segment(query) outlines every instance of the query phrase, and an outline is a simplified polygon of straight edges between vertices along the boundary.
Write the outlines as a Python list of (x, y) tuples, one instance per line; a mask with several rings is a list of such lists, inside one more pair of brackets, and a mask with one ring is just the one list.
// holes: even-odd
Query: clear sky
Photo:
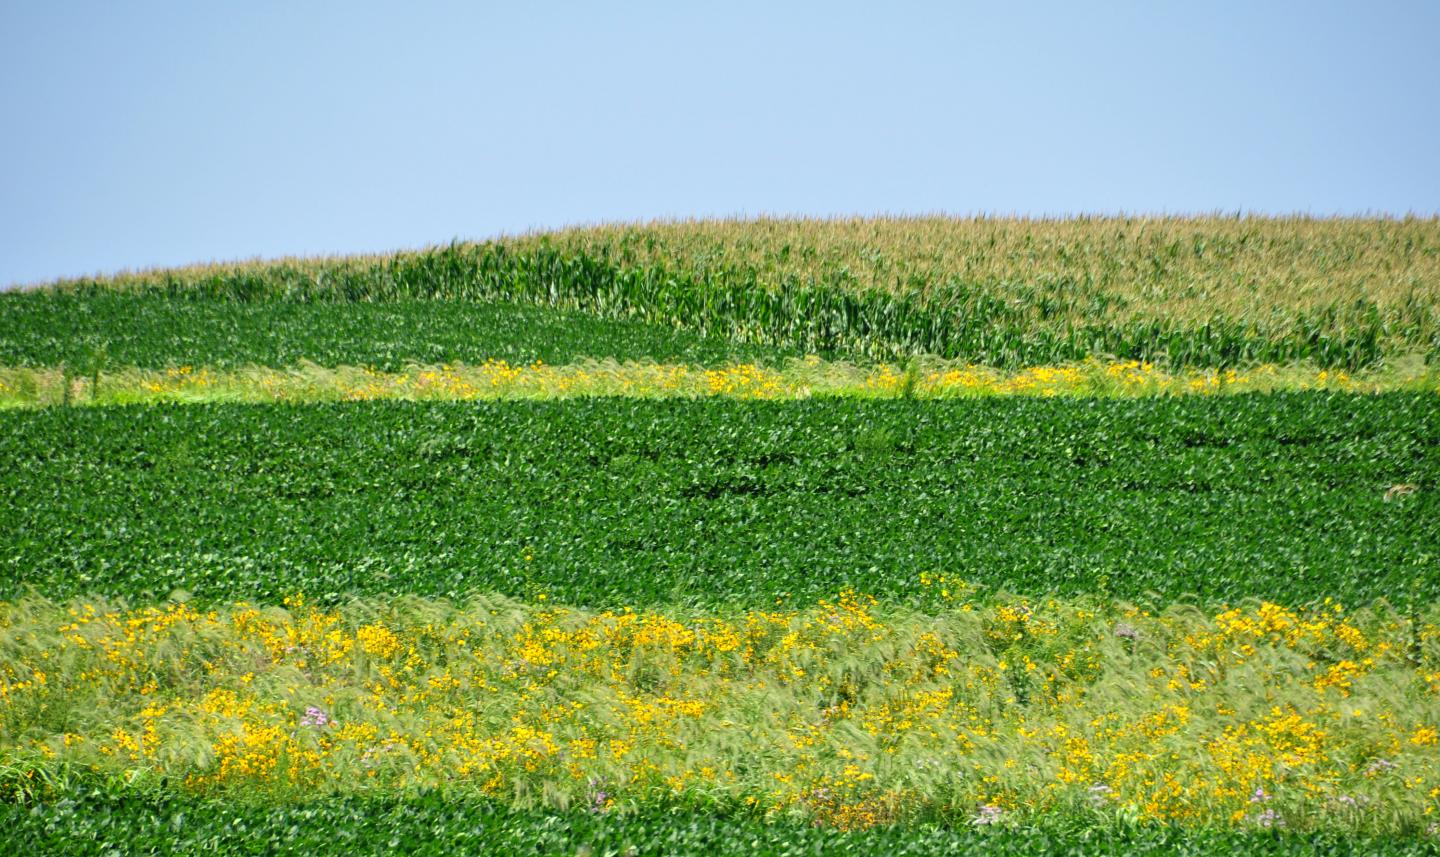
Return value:
[(1190, 212), (1436, 213), (1440, 208), (1440, 6), (1438, 2), (748, 3), (147, 2), (0, 0), (0, 284), (186, 261), (383, 250), (595, 221), (761, 214)]

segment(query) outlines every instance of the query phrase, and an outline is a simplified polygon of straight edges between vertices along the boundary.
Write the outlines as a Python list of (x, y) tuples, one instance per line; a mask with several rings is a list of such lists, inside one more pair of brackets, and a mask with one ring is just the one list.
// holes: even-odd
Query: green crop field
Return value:
[[(1126, 400), (994, 398), (971, 402), (825, 400), (808, 402), (664, 401), (606, 398), (556, 402), (427, 403), (385, 402), (318, 405), (189, 405), (148, 408), (58, 408), (0, 413), (0, 516), (15, 529), (0, 571), (0, 591), (13, 598), (32, 588), (55, 598), (95, 592), (158, 599), (178, 588), (203, 599), (392, 593), (455, 597), (475, 589), (531, 596), (542, 591), (565, 604), (612, 606), (666, 603), (764, 605), (779, 597), (808, 602), (847, 586), (897, 599), (917, 591), (920, 572), (945, 572), (993, 587), (1071, 595), (1102, 590), (1127, 598), (1196, 596), (1231, 601), (1283, 592), (1289, 601), (1435, 598), (1440, 588), (1440, 395), (1275, 394)], [(1394, 485), (1415, 485), (1413, 494), (1385, 496)]]
[(32, 853), (454, 853), (1412, 854), (1440, 850), (1440, 219), (1209, 218), (700, 221), (576, 229), (378, 256), (214, 264), (78, 279), (0, 295), (0, 818), (7, 840)]
[(954, 829), (874, 829), (857, 833), (791, 822), (766, 824), (678, 807), (622, 816), (581, 812), (559, 815), (447, 800), (435, 792), (408, 798), (347, 798), (289, 805), (239, 806), (229, 802), (187, 800), (166, 796), (124, 801), (100, 794), (37, 813), (5, 806), (3, 820), (14, 844), (38, 854), (89, 855), (122, 845), (135, 852), (161, 854), (229, 853), (263, 855), (343, 851), (355, 855), (487, 853), (520, 855), (585, 854), (702, 854), (795, 857), (820, 853), (840, 855), (984, 855), (988, 857), (1044, 857), (1055, 854), (1219, 856), (1305, 853), (1386, 857), (1435, 853), (1424, 843), (1405, 839), (1314, 834), (1156, 829), (1093, 829), (1057, 826), (1001, 831)]
[(508, 361), (519, 365), (537, 360), (560, 365), (582, 358), (628, 360), (639, 359), (709, 365), (751, 361), (775, 362), (801, 353), (793, 349), (751, 345), (665, 326), (512, 303), (458, 301), (442, 303), (410, 300), (348, 303), (187, 301), (151, 296), (103, 294), (86, 297), (42, 292), (38, 293), (0, 293), (0, 366), (37, 366), (169, 368), (180, 365), (216, 368), (257, 366), (288, 367), (306, 361), (326, 366), (356, 365), (397, 371), (413, 363)]

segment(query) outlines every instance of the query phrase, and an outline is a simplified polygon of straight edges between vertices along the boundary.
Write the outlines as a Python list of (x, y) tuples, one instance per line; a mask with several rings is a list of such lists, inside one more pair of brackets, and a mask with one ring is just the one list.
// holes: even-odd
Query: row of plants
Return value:
[(812, 855), (972, 855), (988, 857), (1046, 857), (1061, 854), (1125, 857), (1215, 857), (1308, 854), (1342, 857), (1396, 857), (1435, 854), (1435, 843), (1411, 837), (1357, 835), (1345, 832), (1298, 832), (1279, 830), (1199, 830), (1157, 826), (1090, 827), (1058, 820), (1022, 827), (893, 827), (854, 831), (674, 806), (624, 814), (514, 809), (494, 801), (462, 800), (433, 791), (413, 794), (316, 796), (304, 802), (262, 803), (143, 794), (120, 786), (93, 786), (40, 807), (0, 802), (0, 820), (12, 845), (21, 852), (51, 855), (129, 854), (134, 855), (313, 855), (317, 854), (388, 855), (399, 853), (444, 857), (458, 853), (497, 855), (615, 855), (633, 857), (704, 854), (744, 857), (808, 857)]
[(84, 296), (63, 292), (0, 292), (0, 366), (65, 367), (79, 377), (124, 367), (162, 370), (185, 365), (221, 370), (258, 366), (287, 369), (304, 364), (364, 366), (383, 371), (402, 371), (412, 363), (481, 362), (494, 359), (522, 365), (537, 360), (556, 365), (586, 359), (643, 360), (711, 365), (746, 361), (777, 362), (800, 354), (795, 350), (746, 344), (673, 327), (512, 302), (358, 301), (344, 304), (279, 301), (251, 302), (175, 299), (160, 296), (103, 292)]
[(298, 589), (329, 599), (359, 592), (457, 597), (476, 590), (551, 597), (582, 605), (807, 603), (847, 585), (884, 597), (904, 597), (920, 572), (941, 570), (1019, 591), (1234, 598), (1281, 593), (1294, 602), (1330, 596), (1352, 601), (1427, 602), (1440, 592), (1436, 561), (1440, 553), (1440, 398), (1430, 393), (1365, 395), (1313, 392), (1123, 399), (1002, 397), (944, 401), (815, 399), (798, 401), (591, 399), (457, 403), (394, 401), (305, 405), (162, 405), (144, 408), (59, 408), (0, 412), (0, 518), (5, 534), (0, 589), (7, 598), (32, 590), (55, 597), (92, 593), (139, 598), (187, 589), (203, 602), (246, 597), (277, 599)]
[[(1075, 300), (1087, 287), (1072, 280), (1039, 284), (1052, 297), (1039, 299), (1024, 280), (994, 283), (948, 280), (903, 290), (857, 285), (838, 273), (833, 281), (770, 280), (760, 269), (709, 258), (702, 266), (683, 259), (630, 263), (603, 245), (587, 249), (541, 241), (459, 244), (385, 257), (298, 261), (175, 269), (63, 283), (59, 290), (84, 300), (108, 297), (120, 290), (184, 301), (278, 302), (363, 302), (438, 299), (459, 302), (507, 301), (579, 311), (601, 318), (634, 320), (734, 340), (822, 354), (889, 360), (922, 353), (1009, 368), (1106, 356), (1202, 367), (1302, 361), (1351, 370), (1410, 353), (1440, 355), (1440, 322), (1435, 317), (1432, 285), (1418, 280), (1406, 296), (1384, 305), (1368, 297), (1288, 306), (1278, 299), (1266, 306), (1214, 310), (1208, 315), (1184, 316), (1161, 312), (1114, 314)], [(417, 359), (458, 359), (450, 354)]]
[(508, 242), (520, 248), (548, 242), (567, 250), (609, 256), (630, 267), (661, 263), (701, 271), (724, 267), (752, 269), (766, 282), (876, 289), (902, 295), (942, 292), (953, 284), (972, 284), (1031, 307), (1039, 317), (1069, 316), (1100, 320), (1130, 317), (1204, 318), (1218, 310), (1235, 318), (1368, 299), (1383, 307), (1436, 302), (1440, 273), (1440, 218), (1207, 217), (1203, 216), (1031, 218), (929, 216), (832, 219), (784, 218), (701, 220), (591, 226), (525, 236)]

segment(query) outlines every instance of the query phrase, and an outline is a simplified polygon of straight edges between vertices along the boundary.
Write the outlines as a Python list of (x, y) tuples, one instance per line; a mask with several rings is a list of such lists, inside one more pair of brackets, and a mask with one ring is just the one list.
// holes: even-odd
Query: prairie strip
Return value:
[(1174, 605), (1156, 612), (1101, 598), (1033, 599), (978, 589), (928, 573), (915, 583), (928, 600), (922, 610), (882, 602), (848, 590), (804, 609), (595, 611), (489, 596), (463, 602), (398, 597), (320, 608), (297, 596), (273, 606), (235, 603), (201, 611), (180, 600), (132, 608), (123, 602), (23, 600), (0, 605), (0, 788), (24, 800), (55, 798), (73, 772), (99, 773), (135, 788), (285, 800), (320, 793), (437, 789), (511, 805), (622, 814), (676, 801), (848, 829), (915, 821), (986, 827), (1081, 816), (1093, 824), (1144, 823), (1247, 829), (1331, 829), (1393, 834), (1433, 833), (1440, 791), (1440, 609), (1345, 608), (1329, 599), (1300, 610), (1258, 600), (1238, 606)]
[(1092, 361), (1014, 371), (943, 361), (865, 366), (811, 357), (769, 367), (752, 362), (712, 367), (646, 362), (590, 361), (554, 366), (538, 361), (520, 365), (496, 358), (479, 364), (414, 365), (403, 371), (387, 372), (365, 367), (303, 365), (290, 369), (255, 367), (230, 370), (184, 365), (161, 370), (130, 368), (81, 373), (63, 368), (0, 368), (0, 407), (39, 407), (55, 405), (115, 405), (168, 402), (309, 402), (384, 400), (558, 399), (580, 397), (791, 399), (822, 397), (943, 399), (994, 396), (1140, 397), (1318, 390), (1343, 392), (1440, 391), (1440, 372), (1417, 360), (1386, 369), (1357, 372), (1265, 364), (1242, 370), (1167, 369), (1138, 361)]

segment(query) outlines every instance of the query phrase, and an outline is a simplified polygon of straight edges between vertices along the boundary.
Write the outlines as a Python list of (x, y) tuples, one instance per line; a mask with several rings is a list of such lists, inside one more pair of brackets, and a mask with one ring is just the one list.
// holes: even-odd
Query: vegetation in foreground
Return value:
[(580, 609), (478, 597), (463, 605), (404, 598), (322, 610), (293, 597), (284, 609), (240, 603), (201, 612), (182, 602), (135, 608), (89, 601), (0, 603), (0, 753), (27, 775), (9, 777), (9, 789), (38, 790), (79, 770), (142, 789), (164, 783), (187, 793), (294, 799), (318, 793), (435, 789), (531, 807), (622, 813), (650, 805), (679, 804), (856, 829), (906, 822), (960, 827), (1041, 823), (1047, 816), (1082, 817), (1099, 827), (1141, 824), (1435, 835), (1440, 823), (1440, 614), (1432, 605), (1405, 616), (1385, 607), (1352, 611), (1330, 602), (1300, 611), (1265, 602), (1236, 607), (1173, 606), (1157, 614), (1096, 599), (1036, 601), (1002, 594), (981, 599), (962, 582), (925, 574), (916, 584), (932, 600), (929, 612), (915, 612), (847, 591), (807, 608), (718, 613)]
[[(1011, 369), (1097, 358), (1134, 359), (1208, 368), (1303, 361), (1352, 370), (1413, 353), (1440, 355), (1440, 219), (1096, 218), (1049, 221), (932, 219), (712, 222), (603, 227), (383, 256), (260, 262), (161, 270), (59, 283), (51, 289), (85, 302), (113, 298), (117, 291), (199, 302), (364, 303), (426, 299), (515, 302), (580, 311), (599, 318), (626, 319), (830, 357), (902, 359), (925, 354)], [(6, 296), (8, 314), (46, 300), (43, 293)], [(405, 359), (432, 362), (462, 357), (407, 354)], [(110, 302), (99, 313), (129, 311)]]

